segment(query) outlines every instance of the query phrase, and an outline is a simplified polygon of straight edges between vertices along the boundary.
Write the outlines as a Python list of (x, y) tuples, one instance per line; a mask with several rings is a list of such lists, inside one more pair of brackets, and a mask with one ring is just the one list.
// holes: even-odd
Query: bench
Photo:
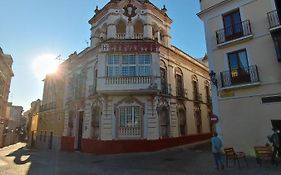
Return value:
[(244, 159), (245, 162), (248, 168), (248, 163), (246, 159), (246, 156), (244, 152), (235, 152), (233, 148), (229, 147), (231, 148), (224, 148), (225, 157), (226, 161), (226, 166), (227, 168), (229, 163), (229, 159), (235, 160), (234, 161), (235, 166), (236, 164), (236, 160), (240, 169), (240, 164), (239, 159), (242, 159), (240, 158)]
[(256, 156), (257, 163), (261, 166), (262, 166), (262, 160), (272, 160), (272, 156), (273, 152), (272, 153), (272, 148), (267, 146), (256, 146), (254, 147)]

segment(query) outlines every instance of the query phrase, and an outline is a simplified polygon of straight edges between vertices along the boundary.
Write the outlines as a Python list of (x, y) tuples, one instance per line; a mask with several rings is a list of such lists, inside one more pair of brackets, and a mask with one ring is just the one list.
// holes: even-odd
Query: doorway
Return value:
[(83, 131), (83, 119), (84, 111), (80, 111), (79, 114), (79, 118), (78, 133), (78, 141), (77, 150), (79, 150), (80, 152), (81, 148), (82, 139)]
[(277, 130), (281, 131), (281, 120), (272, 120), (271, 123), (272, 123), (272, 127), (277, 129)]
[(49, 145), (49, 149), (51, 150), (52, 149), (53, 141), (53, 132), (50, 132)]

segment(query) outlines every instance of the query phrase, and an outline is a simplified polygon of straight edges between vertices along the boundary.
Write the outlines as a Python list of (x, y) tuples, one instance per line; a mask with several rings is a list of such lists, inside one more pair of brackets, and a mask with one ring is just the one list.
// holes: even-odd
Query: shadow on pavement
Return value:
[(5, 156), (8, 157), (15, 157), (14, 159), (14, 163), (20, 165), (27, 164), (25, 163), (31, 162), (31, 158), (30, 151), (25, 150), (24, 147), (22, 147), (17, 150)]

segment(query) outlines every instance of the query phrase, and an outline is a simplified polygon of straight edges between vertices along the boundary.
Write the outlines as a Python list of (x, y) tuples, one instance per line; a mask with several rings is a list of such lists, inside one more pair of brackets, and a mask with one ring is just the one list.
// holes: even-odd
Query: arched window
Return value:
[(180, 97), (184, 97), (185, 94), (184, 93), (183, 77), (183, 74), (180, 68), (176, 68), (175, 74), (176, 86), (176, 96)]
[(194, 106), (195, 110), (195, 114), (194, 118), (195, 116), (196, 125), (197, 133), (202, 133), (202, 123), (201, 112), (200, 105), (196, 105)]
[(164, 32), (162, 28), (160, 31), (160, 41), (163, 45), (164, 43), (165, 40), (164, 39)]
[(143, 22), (140, 20), (139, 20), (135, 22), (134, 27), (134, 39), (142, 39), (143, 38), (144, 28)]
[(160, 63), (160, 70), (161, 86), (161, 93), (164, 94), (168, 94), (168, 90), (167, 77), (167, 69), (165, 65), (164, 61), (161, 60)]
[(181, 136), (185, 136), (187, 134), (186, 121), (186, 111), (184, 109), (180, 109), (177, 114), (178, 115), (179, 129), (179, 135)]
[(198, 85), (198, 80), (196, 76), (194, 75), (192, 79), (193, 91), (193, 96), (195, 101), (199, 101), (199, 97), (200, 95), (199, 96)]
[(209, 85), (205, 83), (205, 88), (206, 102), (208, 104), (212, 103), (211, 102), (210, 90)]
[(169, 115), (169, 111), (167, 107), (165, 106), (166, 107), (161, 107), (159, 111), (159, 115), (160, 131), (160, 136), (161, 138), (165, 138), (169, 137), (170, 124)]
[(126, 25), (124, 21), (123, 20), (119, 20), (116, 26), (116, 34), (118, 39), (125, 39), (126, 33)]
[(94, 107), (92, 107), (92, 123), (91, 121), (92, 129), (92, 138), (95, 139), (99, 138), (100, 136), (100, 121), (101, 111), (100, 107), (96, 106)]

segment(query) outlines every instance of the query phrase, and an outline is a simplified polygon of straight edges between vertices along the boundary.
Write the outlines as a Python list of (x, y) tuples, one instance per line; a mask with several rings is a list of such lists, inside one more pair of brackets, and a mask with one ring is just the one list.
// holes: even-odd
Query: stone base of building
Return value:
[[(122, 153), (145, 152), (151, 152), (182, 145), (190, 144), (210, 139), (211, 135), (210, 132), (206, 134), (192, 135), (183, 137), (169, 138), (162, 139), (156, 140), (117, 140), (105, 141), (89, 139), (82, 139), (81, 152), (87, 153), (104, 154), (117, 154)], [(65, 151), (74, 152), (74, 137), (62, 137), (61, 144), (61, 150)]]

